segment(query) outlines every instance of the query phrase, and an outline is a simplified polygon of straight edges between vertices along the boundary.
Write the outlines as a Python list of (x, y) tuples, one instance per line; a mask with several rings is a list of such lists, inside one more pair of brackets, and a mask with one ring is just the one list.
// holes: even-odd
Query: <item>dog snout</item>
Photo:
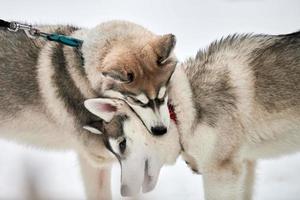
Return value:
[(167, 128), (164, 126), (158, 126), (154, 127), (151, 127), (151, 131), (153, 135), (160, 136), (165, 134), (166, 132), (167, 134)]

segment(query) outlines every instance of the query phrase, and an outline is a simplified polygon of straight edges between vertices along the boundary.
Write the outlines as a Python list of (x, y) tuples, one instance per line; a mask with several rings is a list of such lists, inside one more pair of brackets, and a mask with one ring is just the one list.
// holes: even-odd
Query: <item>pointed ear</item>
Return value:
[(95, 128), (91, 126), (85, 125), (87, 126), (84, 126), (82, 127), (92, 133), (100, 135), (103, 134), (102, 132)]
[(164, 63), (170, 56), (176, 44), (176, 39), (175, 35), (171, 34), (168, 34), (161, 36), (157, 39), (154, 42), (154, 50), (158, 57), (157, 63), (158, 62), (160, 64), (164, 64)]
[(85, 108), (95, 115), (107, 122), (110, 122), (114, 116), (117, 111), (117, 109), (118, 103), (115, 101), (111, 99), (103, 98), (97, 98), (93, 99), (89, 99), (84, 102), (84, 106), (87, 107)]

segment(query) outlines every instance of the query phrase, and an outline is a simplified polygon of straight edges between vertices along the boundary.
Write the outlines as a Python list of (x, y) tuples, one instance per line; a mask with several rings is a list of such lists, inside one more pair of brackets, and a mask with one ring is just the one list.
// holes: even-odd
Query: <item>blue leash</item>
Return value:
[(42, 37), (49, 41), (57, 42), (68, 46), (75, 47), (81, 47), (81, 46), (83, 42), (82, 40), (64, 35), (53, 33), (52, 34), (48, 33), (42, 32), (38, 29), (32, 27), (32, 25), (24, 24), (16, 22), (8, 22), (0, 19), (0, 27), (3, 27), (12, 32), (16, 32), (20, 30), (24, 30), (27, 36), (31, 38), (35, 38)]

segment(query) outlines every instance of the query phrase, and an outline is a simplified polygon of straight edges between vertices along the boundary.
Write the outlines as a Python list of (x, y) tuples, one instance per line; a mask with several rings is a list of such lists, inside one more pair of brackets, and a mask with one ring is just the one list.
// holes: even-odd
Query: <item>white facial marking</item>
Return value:
[(124, 97), (120, 92), (112, 90), (106, 90), (105, 92), (104, 90), (104, 94), (103, 92), (104, 96), (106, 96), (112, 98), (118, 98), (123, 99)]
[(97, 134), (101, 135), (102, 133), (102, 132), (95, 128), (90, 126), (83, 126), (83, 128), (95, 134)]
[(153, 110), (149, 107), (142, 107), (138, 105), (130, 104), (129, 102), (130, 105), (133, 109), (140, 117), (149, 131), (151, 132), (151, 128), (157, 126), (164, 126), (167, 128), (169, 127), (170, 121), (169, 112), (167, 103), (168, 101), (168, 97), (166, 96), (163, 104)]
[(146, 96), (146, 95), (142, 93), (138, 95), (137, 94), (136, 99), (137, 99), (144, 104), (146, 104), (150, 101), (149, 100)]
[(121, 180), (122, 184), (121, 191), (122, 196), (129, 196), (136, 195), (140, 191), (142, 184), (144, 180), (144, 174), (146, 155), (144, 142), (145, 144), (143, 133), (145, 133), (145, 127), (137, 120), (139, 119), (133, 120), (130, 119), (123, 123), (123, 132), (127, 139), (127, 143), (128, 153), (125, 158), (121, 160), (121, 171), (122, 169)]
[(119, 143), (116, 139), (112, 138), (109, 138), (109, 143), (111, 147), (114, 152), (115, 153), (119, 155), (120, 155), (119, 144)]
[[(161, 137), (158, 139), (149, 135), (146, 130), (142, 123), (136, 117), (132, 116), (132, 119), (128, 120), (124, 123), (123, 130), (125, 136), (128, 142), (127, 144), (128, 152), (123, 159), (120, 160), (122, 173), (121, 176), (121, 192), (122, 196), (132, 196), (138, 194), (142, 188), (142, 192), (149, 192), (154, 189), (157, 183), (161, 167), (165, 163), (174, 163), (180, 151), (180, 148), (178, 134), (174, 129), (171, 133)], [(117, 143), (112, 144), (116, 147), (111, 147), (117, 150)], [(114, 141), (111, 141), (111, 145)]]
[(153, 110), (149, 107), (142, 107), (138, 105), (131, 105), (131, 106), (140, 117), (146, 126), (149, 131), (151, 131), (151, 126), (157, 123), (161, 119), (158, 119)]
[(170, 118), (168, 106), (168, 96), (166, 96), (164, 100), (164, 103), (161, 105), (160, 105), (159, 109), (159, 113), (161, 120), (164, 126), (165, 125), (167, 127), (169, 127), (170, 123)]
[(166, 91), (166, 87), (164, 86), (160, 88), (158, 95), (158, 99), (162, 99), (165, 95)]

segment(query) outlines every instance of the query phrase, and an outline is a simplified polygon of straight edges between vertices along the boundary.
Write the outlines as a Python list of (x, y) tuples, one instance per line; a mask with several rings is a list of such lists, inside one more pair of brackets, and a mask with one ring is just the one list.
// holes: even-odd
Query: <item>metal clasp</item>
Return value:
[(11, 22), (10, 23), (10, 27), (7, 29), (12, 32), (16, 32), (20, 30), (24, 30), (24, 31), (28, 37), (33, 38), (35, 38), (39, 36), (39, 30), (33, 28), (32, 25), (24, 24), (17, 22), (13, 22), (15, 21)]

